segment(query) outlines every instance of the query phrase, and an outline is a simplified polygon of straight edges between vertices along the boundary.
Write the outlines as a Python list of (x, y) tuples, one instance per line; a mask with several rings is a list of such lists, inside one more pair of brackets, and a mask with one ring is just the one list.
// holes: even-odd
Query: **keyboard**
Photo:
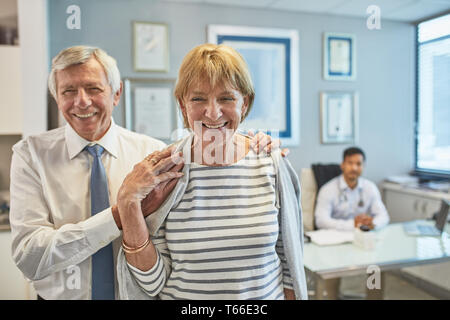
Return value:
[(439, 233), (439, 231), (435, 228), (437, 227), (431, 226), (417, 225), (417, 227), (419, 230), (421, 234), (434, 234), (438, 235)]
[(416, 222), (416, 221), (412, 221), (403, 224), (404, 230), (407, 234), (415, 235), (420, 236), (436, 236), (440, 235), (440, 233), (438, 229), (434, 226), (426, 225), (422, 225)]

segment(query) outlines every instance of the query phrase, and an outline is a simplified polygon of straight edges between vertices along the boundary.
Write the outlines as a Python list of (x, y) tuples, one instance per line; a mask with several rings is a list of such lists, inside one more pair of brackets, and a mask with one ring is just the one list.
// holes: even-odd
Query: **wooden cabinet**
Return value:
[(408, 187), (397, 184), (385, 182), (381, 185), (383, 200), (391, 219), (391, 223), (402, 222), (420, 219), (429, 219), (439, 210), (441, 203), (441, 199), (446, 199), (450, 200), (450, 195), (447, 193), (433, 191), (431, 190)]
[(0, 134), (15, 135), (20, 135), (23, 131), (23, 108), (22, 104), (21, 57), (21, 51), (19, 46), (0, 45), (0, 96), (2, 100), (0, 104)]

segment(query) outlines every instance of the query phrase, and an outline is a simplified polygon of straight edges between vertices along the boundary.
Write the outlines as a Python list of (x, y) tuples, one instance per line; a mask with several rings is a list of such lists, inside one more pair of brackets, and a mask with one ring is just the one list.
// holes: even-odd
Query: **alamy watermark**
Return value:
[(381, 28), (381, 10), (379, 6), (375, 5), (371, 5), (367, 7), (366, 12), (369, 16), (366, 21), (366, 25), (369, 30), (375, 30), (373, 29), (380, 30)]
[[(240, 139), (240, 134), (233, 129), (224, 128), (214, 129), (206, 128), (201, 121), (194, 121), (194, 130), (193, 128), (194, 137), (191, 161), (192, 162), (208, 165), (229, 165), (235, 162), (235, 160), (243, 159), (246, 155), (249, 146), (241, 140), (239, 143), (238, 139)], [(273, 130), (268, 131), (264, 130), (259, 130), (259, 132), (270, 133), (270, 139), (273, 141), (279, 138), (279, 130)], [(175, 164), (179, 164), (181, 160), (173, 152), (172, 159)], [(257, 155), (260, 156), (265, 156), (265, 152)], [(260, 142), (257, 135), (256, 143)], [(265, 140), (265, 135), (260, 137)]]
[(378, 265), (371, 265), (367, 267), (366, 272), (367, 274), (371, 274), (367, 277), (367, 281), (366, 283), (367, 289), (372, 290), (377, 289), (375, 290), (380, 290), (381, 288), (381, 271)]
[(81, 270), (79, 266), (75, 265), (71, 265), (66, 269), (66, 273), (70, 275), (66, 278), (66, 285), (67, 289), (72, 290), (78, 289), (78, 291), (81, 287)]
[(67, 17), (66, 22), (66, 27), (70, 30), (77, 29), (77, 30), (81, 29), (81, 10), (79, 6), (77, 5), (71, 5), (67, 7), (66, 12), (67, 14), (71, 14)]
[[(66, 13), (70, 15), (66, 18), (66, 27), (70, 30), (75, 30), (73, 29), (80, 30), (81, 28), (81, 8), (77, 5), (69, 5), (66, 9)], [(375, 30), (373, 29), (380, 30), (381, 28), (381, 8), (377, 5), (369, 5), (366, 10), (366, 13), (369, 15), (366, 21), (366, 25), (369, 30)]]

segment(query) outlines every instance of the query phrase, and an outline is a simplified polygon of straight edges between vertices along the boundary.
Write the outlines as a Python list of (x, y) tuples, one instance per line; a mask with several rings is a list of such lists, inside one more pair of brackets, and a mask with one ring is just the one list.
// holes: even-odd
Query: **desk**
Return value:
[[(367, 251), (358, 247), (351, 243), (329, 246), (319, 246), (313, 243), (306, 243), (304, 247), (304, 263), (306, 272), (315, 278), (315, 294), (317, 299), (337, 299), (338, 284), (341, 277), (366, 274), (370, 277), (374, 274), (371, 266), (380, 271), (381, 289), (367, 289), (368, 299), (378, 299), (382, 298), (384, 283), (383, 272), (413, 266), (450, 261), (450, 224), (446, 225), (445, 232), (439, 237), (416, 237), (405, 234), (402, 223), (391, 224), (376, 232), (376, 246), (374, 250)], [(422, 221), (426, 224), (434, 225), (434, 221)]]

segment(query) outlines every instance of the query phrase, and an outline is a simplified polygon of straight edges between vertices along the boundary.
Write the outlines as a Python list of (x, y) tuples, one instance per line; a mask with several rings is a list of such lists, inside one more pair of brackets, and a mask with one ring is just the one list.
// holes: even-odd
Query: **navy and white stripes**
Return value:
[(132, 273), (139, 284), (146, 293), (152, 296), (158, 295), (162, 299), (284, 299), (283, 287), (292, 289), (292, 282), (285, 262), (276, 205), (275, 174), (271, 157), (258, 157), (251, 152), (245, 158), (234, 164), (226, 167), (213, 167), (191, 164), (189, 181), (185, 194), (177, 206), (171, 210), (164, 224), (152, 240), (158, 252), (158, 261), (151, 270), (144, 272), (130, 266)]

